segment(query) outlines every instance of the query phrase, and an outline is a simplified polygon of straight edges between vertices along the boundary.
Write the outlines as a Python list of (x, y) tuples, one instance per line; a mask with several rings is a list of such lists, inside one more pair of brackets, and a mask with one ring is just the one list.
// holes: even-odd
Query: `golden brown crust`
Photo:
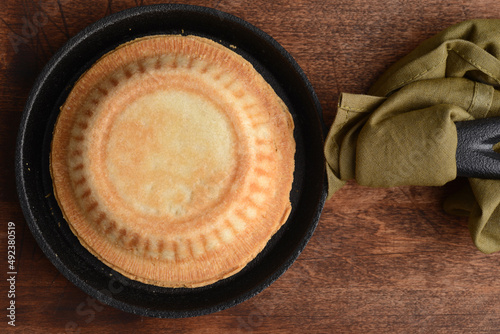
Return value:
[(84, 247), (113, 269), (132, 279), (155, 285), (173, 287), (195, 287), (210, 284), (238, 272), (262, 250), (272, 236), (287, 219), (291, 208), (289, 196), (293, 179), (295, 144), (293, 137), (293, 121), (286, 107), (273, 90), (245, 59), (219, 44), (200, 36), (147, 36), (125, 44), (104, 56), (79, 79), (62, 107), (54, 132), (51, 156), (51, 169), (55, 194), (65, 218)]

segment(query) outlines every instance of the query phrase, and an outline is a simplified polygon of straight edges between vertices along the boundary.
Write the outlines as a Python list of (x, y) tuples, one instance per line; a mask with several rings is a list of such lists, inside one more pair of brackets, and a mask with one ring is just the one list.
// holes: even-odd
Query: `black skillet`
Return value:
[[(21, 205), (31, 231), (44, 253), (64, 276), (91, 296), (106, 304), (128, 312), (153, 317), (185, 317), (203, 315), (233, 306), (257, 294), (278, 278), (295, 260), (311, 237), (319, 219), (326, 195), (325, 163), (323, 152), (323, 137), (325, 129), (322, 120), (321, 108), (313, 88), (296, 62), (275, 40), (252, 25), (234, 16), (209, 8), (181, 5), (155, 5), (134, 8), (111, 15), (86, 28), (70, 40), (50, 61), (42, 71), (32, 90), (24, 111), (18, 136), (16, 163), (17, 186)], [(124, 42), (143, 36), (155, 34), (192, 34), (207, 37), (225, 45), (237, 46), (235, 50), (252, 63), (288, 105), (295, 122), (295, 138), (297, 143), (296, 168), (291, 198), (293, 208), (289, 219), (259, 255), (238, 274), (206, 287), (191, 289), (160, 288), (127, 279), (103, 264), (82, 247), (65, 222), (54, 198), (49, 169), (49, 153), (53, 127), (59, 110), (77, 78), (101, 56)]]

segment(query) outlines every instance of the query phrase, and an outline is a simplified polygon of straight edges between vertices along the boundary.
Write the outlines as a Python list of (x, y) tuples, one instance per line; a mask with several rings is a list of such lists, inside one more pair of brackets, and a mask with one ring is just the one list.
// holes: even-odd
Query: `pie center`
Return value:
[(110, 181), (122, 199), (131, 207), (143, 213), (178, 218), (200, 213), (216, 204), (229, 184), (235, 168), (234, 146), (235, 142), (233, 127), (224, 112), (207, 97), (187, 91), (165, 88), (143, 95), (124, 107), (111, 126), (106, 148), (107, 152), (106, 165)]

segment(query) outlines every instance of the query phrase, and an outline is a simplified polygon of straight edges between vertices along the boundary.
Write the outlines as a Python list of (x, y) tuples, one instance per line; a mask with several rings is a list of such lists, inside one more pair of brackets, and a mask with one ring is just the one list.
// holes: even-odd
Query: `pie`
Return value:
[(285, 223), (291, 211), (290, 194), (293, 180), (295, 147), (293, 119), (286, 106), (271, 87), (249, 62), (232, 50), (211, 40), (196, 36), (157, 35), (140, 38), (124, 44), (102, 57), (79, 78), (62, 107), (54, 129), (51, 150), (51, 172), (55, 196), (66, 221), (83, 246), (105, 264), (128, 278), (152, 285), (168, 287), (197, 287), (210, 284), (237, 273), (261, 252), (275, 232)]

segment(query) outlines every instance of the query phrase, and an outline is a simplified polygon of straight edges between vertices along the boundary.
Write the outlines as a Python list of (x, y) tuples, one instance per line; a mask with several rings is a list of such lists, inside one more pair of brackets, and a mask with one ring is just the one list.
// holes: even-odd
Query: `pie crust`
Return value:
[(153, 285), (169, 287), (195, 287), (207, 285), (237, 273), (261, 252), (271, 237), (287, 221), (291, 208), (289, 197), (293, 180), (295, 144), (293, 136), (293, 120), (286, 106), (270, 86), (248, 61), (233, 51), (211, 40), (196, 36), (156, 35), (137, 39), (122, 45), (104, 56), (79, 78), (62, 107), (54, 129), (51, 153), (51, 171), (55, 195), (66, 221), (83, 246), (103, 262), (126, 277)]

